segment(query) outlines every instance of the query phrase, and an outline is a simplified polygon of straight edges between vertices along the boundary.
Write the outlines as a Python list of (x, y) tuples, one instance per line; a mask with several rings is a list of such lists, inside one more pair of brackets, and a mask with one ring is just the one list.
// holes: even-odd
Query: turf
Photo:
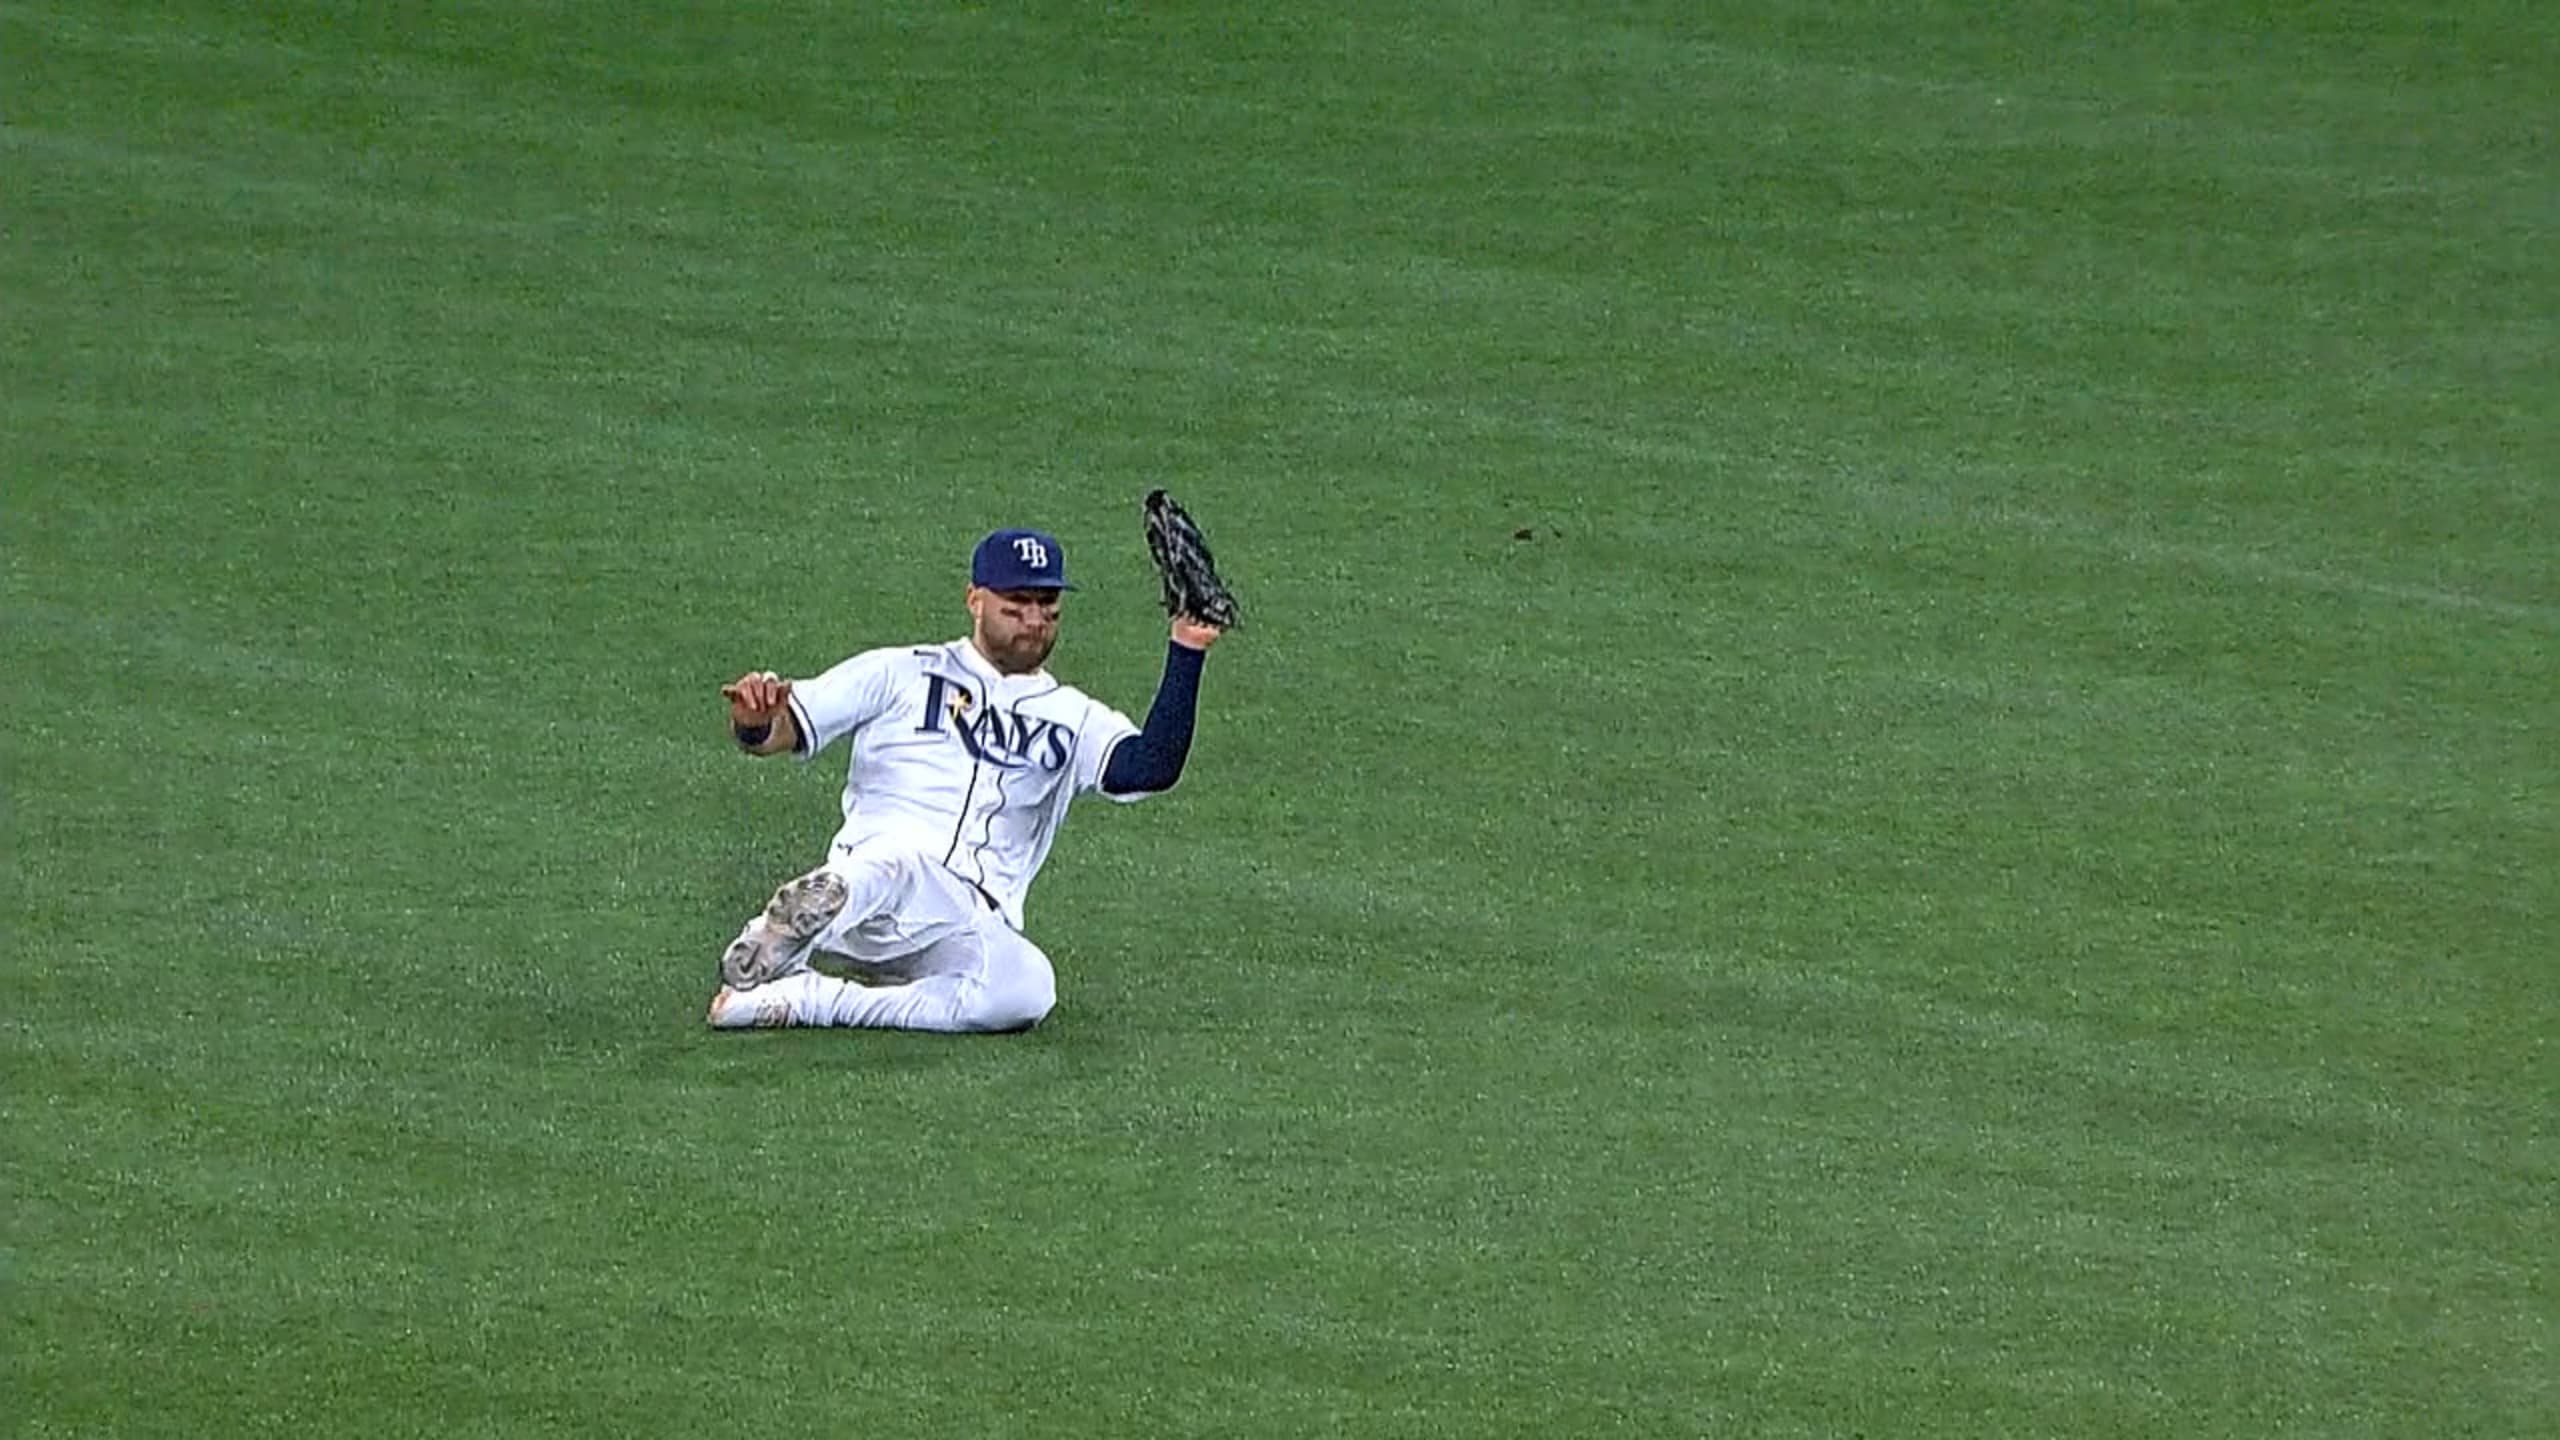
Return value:
[[(2552, 1424), (2560, 874), (2560, 375), (2549, 29), (2531, 4), (1627, 4), (345, 6), (18, 0), (0, 6), (0, 664), (6, 664), (5, 1409), (20, 1435), (2523, 1436)], [(1161, 646), (1134, 501), (1160, 482), (1202, 516), (1253, 614), (1213, 658), (1193, 771), (1173, 797), (1071, 823), (1030, 910), (1062, 973), (1063, 1008), (1023, 1039), (703, 1032), (716, 948), (830, 828), (836, 770), (748, 762), (724, 746), (713, 686), (752, 664), (805, 674), (867, 645), (957, 634), (961, 557), (982, 529), (1029, 520), (1060, 533), (1082, 578), (1059, 668), (1142, 710)]]

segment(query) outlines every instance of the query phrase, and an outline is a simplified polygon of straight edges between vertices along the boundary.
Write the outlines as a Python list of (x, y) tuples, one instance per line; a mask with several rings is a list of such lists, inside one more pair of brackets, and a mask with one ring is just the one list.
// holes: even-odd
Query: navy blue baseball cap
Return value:
[(1066, 580), (1063, 549), (1054, 536), (1032, 529), (1000, 529), (986, 536), (977, 546), (972, 560), (972, 584), (994, 590), (1050, 589), (1067, 590), (1076, 588)]

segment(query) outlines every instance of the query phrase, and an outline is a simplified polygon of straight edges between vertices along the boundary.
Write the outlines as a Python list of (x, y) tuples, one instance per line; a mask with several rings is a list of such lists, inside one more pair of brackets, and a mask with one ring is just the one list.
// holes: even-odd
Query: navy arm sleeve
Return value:
[(1101, 780), (1101, 789), (1115, 795), (1153, 793), (1171, 788), (1183, 770), (1193, 735), (1199, 682), (1206, 652), (1168, 641), (1168, 655), (1160, 687), (1140, 733), (1123, 740), (1112, 752)]

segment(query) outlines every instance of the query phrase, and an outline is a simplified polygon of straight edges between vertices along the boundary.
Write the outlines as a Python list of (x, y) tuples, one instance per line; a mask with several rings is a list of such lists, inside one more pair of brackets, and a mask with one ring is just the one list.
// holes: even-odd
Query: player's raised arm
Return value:
[(1177, 619), (1168, 649), (1164, 674), (1143, 728), (1136, 734), (1128, 736), (1111, 750), (1099, 786), (1108, 796), (1127, 797), (1160, 793), (1173, 787), (1183, 772), (1193, 738), (1199, 687), (1205, 653), (1220, 633), (1217, 628)]
[(743, 674), (738, 680), (722, 686), (720, 693), (729, 701), (729, 721), (734, 739), (742, 748), (755, 755), (789, 754), (798, 748), (799, 733), (789, 705), (792, 692), (791, 682), (768, 670)]
[(1150, 491), (1142, 505), (1144, 534), (1161, 582), (1163, 605), (1171, 619), (1165, 672), (1143, 728), (1113, 746), (1098, 784), (1103, 793), (1125, 799), (1170, 790), (1183, 771), (1193, 737), (1199, 684), (1206, 652), (1240, 617), (1240, 607), (1232, 591), (1219, 574), (1204, 536), (1187, 512), (1162, 489)]

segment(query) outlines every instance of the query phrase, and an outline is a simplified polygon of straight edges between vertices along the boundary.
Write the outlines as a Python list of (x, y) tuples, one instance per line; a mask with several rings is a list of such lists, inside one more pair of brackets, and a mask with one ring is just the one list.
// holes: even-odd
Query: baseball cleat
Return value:
[(744, 990), (768, 983), (802, 966), (811, 943), (839, 916), (848, 900), (848, 887), (843, 877), (823, 868), (795, 878), (777, 890), (762, 915), (752, 921), (721, 957), (721, 981), (726, 988)]
[(707, 1026), (717, 1029), (774, 1028), (787, 1026), (790, 1022), (790, 1002), (786, 996), (770, 988), (749, 992), (723, 987), (712, 998), (705, 1017)]

